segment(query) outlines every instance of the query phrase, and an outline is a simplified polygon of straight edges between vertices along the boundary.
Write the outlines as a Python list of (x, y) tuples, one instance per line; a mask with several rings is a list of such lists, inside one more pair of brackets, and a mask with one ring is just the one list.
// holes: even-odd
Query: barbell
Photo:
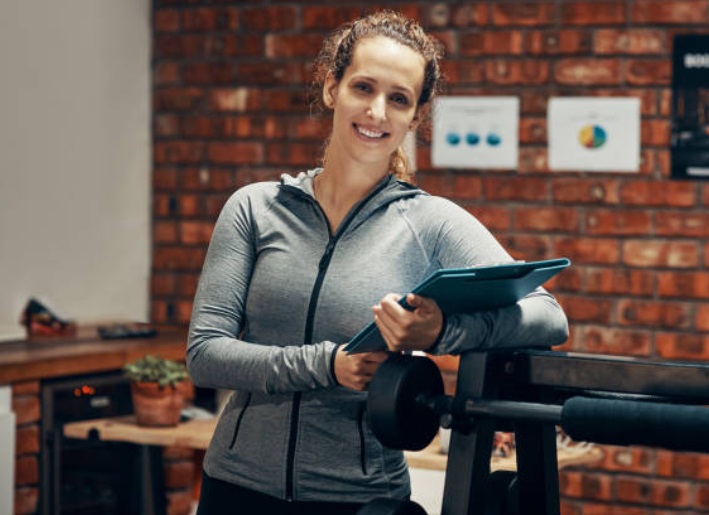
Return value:
[(433, 440), (440, 426), (464, 427), (478, 419), (491, 419), (515, 422), (531, 421), (560, 425), (573, 440), (617, 445), (644, 445), (678, 451), (709, 452), (709, 409), (699, 406), (671, 404), (667, 402), (586, 397), (580, 395), (569, 398), (559, 405), (506, 400), (470, 399), (445, 395), (441, 374), (436, 364), (428, 357), (397, 354), (392, 354), (379, 367), (368, 387), (368, 415), (371, 428), (382, 444), (395, 449), (421, 450)]

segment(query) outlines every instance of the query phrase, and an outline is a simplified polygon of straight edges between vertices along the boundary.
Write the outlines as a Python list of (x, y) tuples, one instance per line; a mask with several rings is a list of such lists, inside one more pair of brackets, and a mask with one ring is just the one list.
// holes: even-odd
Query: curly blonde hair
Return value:
[[(313, 102), (326, 108), (322, 103), (322, 90), (329, 74), (337, 81), (340, 81), (351, 63), (357, 43), (364, 38), (382, 36), (390, 38), (412, 49), (421, 55), (425, 62), (423, 87), (417, 102), (417, 110), (420, 116), (427, 114), (429, 110), (424, 109), (441, 89), (443, 77), (439, 62), (443, 56), (443, 47), (440, 42), (425, 32), (418, 22), (410, 19), (395, 11), (383, 10), (369, 15), (343, 25), (330, 34), (324, 41), (322, 48), (315, 61)], [(405, 152), (400, 146), (391, 156), (390, 170), (398, 179), (411, 182), (412, 176)]]

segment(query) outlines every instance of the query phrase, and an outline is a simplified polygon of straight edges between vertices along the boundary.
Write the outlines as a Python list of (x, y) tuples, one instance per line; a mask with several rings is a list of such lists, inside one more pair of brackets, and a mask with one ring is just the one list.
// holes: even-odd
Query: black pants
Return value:
[(285, 501), (210, 477), (203, 470), (201, 489), (197, 515), (343, 515), (355, 515), (363, 505), (354, 503), (298, 502)]

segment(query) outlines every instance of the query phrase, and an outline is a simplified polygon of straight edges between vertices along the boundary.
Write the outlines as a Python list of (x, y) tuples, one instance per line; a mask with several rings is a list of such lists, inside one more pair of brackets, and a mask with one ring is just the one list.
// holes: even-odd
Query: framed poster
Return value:
[(516, 169), (518, 164), (519, 97), (483, 97), (449, 96), (436, 98), (434, 106), (433, 119), (432, 164), (437, 167), (465, 168)]
[(698, 179), (709, 180), (709, 35), (696, 35), (676, 35), (674, 41), (672, 91), (671, 160), (671, 176), (675, 179)]
[(549, 166), (551, 170), (577, 171), (638, 172), (640, 164), (640, 102), (638, 98), (556, 97), (549, 100), (548, 113)]

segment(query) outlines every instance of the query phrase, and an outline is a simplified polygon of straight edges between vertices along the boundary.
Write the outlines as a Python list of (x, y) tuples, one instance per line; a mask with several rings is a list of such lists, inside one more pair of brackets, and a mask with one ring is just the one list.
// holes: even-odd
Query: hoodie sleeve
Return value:
[[(451, 315), (447, 317), (445, 331), (430, 351), (434, 354), (459, 354), (467, 350), (509, 347), (546, 347), (562, 344), (568, 337), (568, 324), (566, 316), (555, 298), (541, 286), (513, 305), (497, 309), (462, 315)], [(454, 203), (444, 199), (432, 197), (430, 203), (435, 209), (439, 221), (425, 237), (429, 248), (433, 249), (432, 260), (442, 268), (505, 263), (514, 261), (509, 254), (488, 230), (476, 218)]]
[(336, 349), (336, 343), (326, 341), (304, 346), (261, 345), (240, 339), (245, 323), (245, 305), (255, 259), (254, 208), (250, 195), (254, 188), (246, 186), (238, 190), (225, 205), (215, 225), (194, 300), (188, 338), (186, 361), (191, 380), (198, 386), (270, 393), (283, 393), (331, 387), (336, 384), (331, 372), (331, 358)]

